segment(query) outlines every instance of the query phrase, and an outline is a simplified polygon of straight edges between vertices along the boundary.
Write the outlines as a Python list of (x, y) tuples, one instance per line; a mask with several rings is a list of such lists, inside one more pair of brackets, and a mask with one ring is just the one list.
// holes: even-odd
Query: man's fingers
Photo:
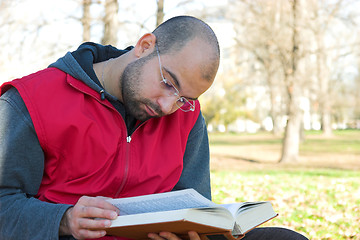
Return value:
[(115, 211), (119, 213), (119, 210), (115, 206), (105, 200), (110, 198), (102, 197), (90, 197), (84, 196), (80, 198), (78, 202), (79, 203), (84, 206), (88, 206), (97, 207), (103, 209), (105, 209)]
[(116, 211), (103, 209), (97, 207), (89, 206), (77, 206), (79, 207), (75, 207), (73, 211), (76, 216), (86, 218), (100, 218), (111, 219), (115, 219), (118, 215)]
[(100, 229), (110, 227), (111, 223), (111, 221), (106, 219), (96, 219), (84, 218), (80, 218), (78, 221), (78, 225), (80, 229)]
[(81, 239), (89, 239), (100, 238), (106, 235), (106, 231), (103, 230), (95, 231), (84, 229), (80, 229), (79, 232), (79, 236), (81, 236)]
[(180, 240), (180, 238), (176, 235), (172, 233), (168, 232), (161, 232), (159, 233), (160, 237), (170, 240)]
[[(160, 232), (159, 234), (151, 233), (148, 234), (148, 237), (153, 240), (165, 240), (163, 239), (170, 240), (180, 240), (180, 239), (176, 234), (169, 232)], [(193, 231), (190, 231), (188, 234), (190, 240), (200, 240), (200, 237), (197, 232)]]
[(158, 234), (153, 233), (149, 233), (148, 236), (150, 239), (155, 240), (165, 240), (163, 239), (172, 240), (180, 240), (180, 238), (176, 235), (172, 233), (168, 232), (162, 232)]
[(81, 197), (76, 205), (75, 205), (73, 210), (75, 215), (79, 217), (90, 218), (98, 218), (115, 219), (118, 215), (119, 210), (114, 206), (102, 198)]
[(118, 215), (119, 210), (114, 206), (108, 202), (104, 198), (92, 197), (88, 197), (84, 196), (79, 199), (78, 202), (65, 213), (63, 221), (65, 226), (63, 232), (65, 233), (69, 233), (77, 239), (84, 239), (99, 238), (105, 235), (107, 233), (103, 230), (96, 230), (99, 229), (103, 229), (109, 227), (111, 224), (111, 220), (115, 219)]
[[(98, 230), (96, 229), (101, 229), (108, 228), (111, 224), (111, 220), (107, 219), (105, 219), (82, 217), (76, 216), (76, 212), (74, 207), (71, 212), (72, 216), (69, 218), (71, 219), (70, 223), (71, 233), (76, 239), (86, 239), (99, 238), (105, 236), (106, 233), (105, 230)], [(91, 207), (86, 208), (91, 210)], [(113, 213), (116, 215), (115, 211)], [(93, 214), (91, 215), (95, 215), (97, 214)]]
[(198, 233), (194, 231), (190, 231), (188, 234), (190, 239), (193, 240), (200, 240), (200, 237)]

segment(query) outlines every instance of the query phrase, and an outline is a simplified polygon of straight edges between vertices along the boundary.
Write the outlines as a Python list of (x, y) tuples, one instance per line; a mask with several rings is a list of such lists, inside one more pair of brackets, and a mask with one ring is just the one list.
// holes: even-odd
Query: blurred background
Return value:
[(140, 0), (134, 1), (110, 0), (0, 0), (0, 81), (4, 82), (44, 68), (67, 52), (74, 50), (84, 41), (92, 41), (124, 48), (129, 45), (134, 45), (141, 35), (152, 30), (161, 22), (171, 17), (182, 14), (192, 15), (200, 18), (209, 23), (218, 36), (221, 47), (221, 66), (214, 85), (201, 99), (203, 112), (210, 132), (255, 133), (261, 131), (271, 132), (276, 136), (284, 136), (282, 152), (280, 162), (290, 162), (298, 159), (299, 145), (304, 138), (304, 130), (320, 130), (324, 136), (331, 136), (336, 129), (360, 129), (360, 123), (360, 78), (359, 74), (360, 34), (360, 0), (222, 0)]
[(171, 17), (182, 14), (195, 16), (207, 22), (218, 36), (221, 49), (221, 65), (214, 84), (200, 99), (210, 135), (214, 201), (219, 202), (258, 200), (271, 200), (281, 215), (271, 223), (291, 228), (306, 234), (310, 239), (359, 239), (360, 213), (360, 45), (360, 0), (134, 0), (0, 0), (0, 83), (43, 69), (67, 52), (75, 50), (82, 42), (89, 41), (113, 45), (121, 49), (134, 44), (142, 34), (152, 31), (158, 24)]

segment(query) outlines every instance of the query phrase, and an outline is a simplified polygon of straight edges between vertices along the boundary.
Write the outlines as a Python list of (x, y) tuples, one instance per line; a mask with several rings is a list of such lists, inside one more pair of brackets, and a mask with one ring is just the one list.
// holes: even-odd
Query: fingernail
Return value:
[(111, 225), (111, 221), (110, 220), (106, 220), (104, 225), (106, 226), (104, 227), (110, 227)]
[(114, 219), (119, 215), (115, 212), (112, 212), (111, 214), (111, 218)]

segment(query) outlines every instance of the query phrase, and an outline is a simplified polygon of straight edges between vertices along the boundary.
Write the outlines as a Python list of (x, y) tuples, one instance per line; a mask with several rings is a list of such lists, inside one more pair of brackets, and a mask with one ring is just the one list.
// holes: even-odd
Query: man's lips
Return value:
[(151, 108), (147, 105), (145, 105), (145, 109), (148, 114), (153, 117), (156, 117), (158, 114)]

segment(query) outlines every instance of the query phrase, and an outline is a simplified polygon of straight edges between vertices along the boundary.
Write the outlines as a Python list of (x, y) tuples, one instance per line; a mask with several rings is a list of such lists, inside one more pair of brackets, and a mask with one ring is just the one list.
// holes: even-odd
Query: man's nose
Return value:
[(176, 104), (179, 98), (178, 96), (173, 95), (171, 96), (164, 96), (159, 99), (158, 102), (160, 106), (162, 112), (167, 115), (173, 113), (178, 108)]

